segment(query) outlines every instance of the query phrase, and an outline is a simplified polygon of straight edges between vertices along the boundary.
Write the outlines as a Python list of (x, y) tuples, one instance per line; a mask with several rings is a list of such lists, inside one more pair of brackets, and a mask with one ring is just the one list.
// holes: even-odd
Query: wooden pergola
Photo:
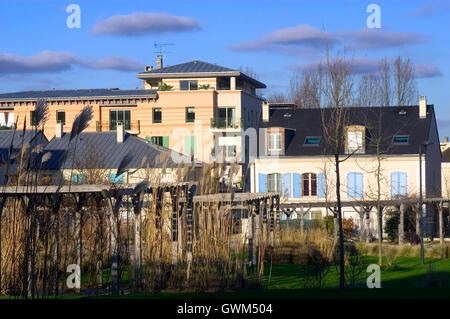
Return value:
[[(198, 183), (190, 182), (183, 183), (161, 183), (155, 186), (148, 183), (99, 185), (95, 184), (72, 185), (30, 186), (5, 186), (0, 189), (0, 218), (7, 199), (12, 198), (18, 198), (25, 204), (25, 208), (31, 212), (30, 199), (35, 199), (41, 206), (47, 198), (51, 200), (51, 213), (58, 213), (65, 196), (69, 195), (74, 197), (76, 204), (76, 212), (81, 223), (83, 216), (86, 212), (85, 199), (89, 196), (93, 196), (97, 199), (106, 199), (111, 215), (110, 223), (111, 243), (111, 290), (114, 295), (120, 292), (119, 269), (120, 248), (118, 242), (120, 234), (120, 211), (122, 207), (132, 207), (134, 215), (134, 254), (133, 263), (136, 285), (141, 283), (142, 261), (141, 218), (142, 207), (150, 205), (143, 200), (146, 194), (151, 194), (156, 204), (156, 225), (161, 222), (162, 211), (165, 194), (170, 193), (171, 213), (172, 264), (174, 264), (181, 260), (182, 256), (181, 252), (182, 242), (181, 236), (184, 225), (186, 232), (186, 259), (188, 266), (187, 274), (188, 278), (193, 252), (193, 222), (196, 206), (216, 204), (218, 217), (221, 213), (221, 208), (226, 212), (236, 208), (248, 210), (250, 219), (249, 258), (250, 262), (256, 263), (256, 251), (253, 247), (253, 238), (257, 238), (255, 244), (257, 248), (261, 225), (265, 234), (268, 227), (270, 239), (273, 245), (274, 230), (279, 223), (279, 209), (280, 195), (276, 193), (223, 193), (203, 195), (195, 195)], [(81, 226), (77, 229), (78, 235), (77, 261), (81, 268), (82, 263), (82, 231)], [(208, 215), (210, 222), (215, 212), (213, 208)], [(185, 216), (185, 225), (181, 221), (181, 216)], [(162, 241), (160, 232), (157, 238)]]

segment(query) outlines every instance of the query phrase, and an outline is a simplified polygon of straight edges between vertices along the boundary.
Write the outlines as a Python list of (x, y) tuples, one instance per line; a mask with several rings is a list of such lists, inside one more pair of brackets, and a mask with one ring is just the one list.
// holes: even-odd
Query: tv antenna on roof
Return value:
[(157, 53), (162, 56), (162, 55), (167, 53), (171, 53), (172, 52), (163, 51), (163, 47), (171, 45), (176, 45), (173, 43), (158, 43), (154, 42), (154, 48), (159, 48), (159, 51), (154, 51), (154, 53)]

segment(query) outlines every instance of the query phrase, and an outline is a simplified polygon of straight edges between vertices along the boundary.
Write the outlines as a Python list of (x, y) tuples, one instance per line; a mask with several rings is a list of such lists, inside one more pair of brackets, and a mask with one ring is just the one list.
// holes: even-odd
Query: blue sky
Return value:
[[(324, 1), (266, 1), (262, 0), (194, 1), (78, 1), (0, 1), (0, 93), (27, 90), (118, 87), (124, 89), (142, 87), (135, 74), (146, 65), (155, 65), (155, 53), (154, 42), (176, 44), (166, 48), (165, 65), (172, 65), (193, 60), (201, 60), (232, 68), (249, 67), (260, 75), (260, 79), (269, 87), (262, 93), (266, 96), (276, 92), (286, 92), (294, 70), (316, 63), (324, 57), (323, 44), (319, 43), (325, 31), (332, 46), (332, 54), (339, 54), (340, 48), (346, 46), (346, 55), (352, 58), (361, 71), (371, 71), (382, 57), (394, 58), (399, 55), (411, 58), (417, 67), (419, 92), (435, 105), (441, 138), (450, 135), (450, 61), (450, 1), (368, 1), (356, 0)], [(381, 29), (368, 29), (366, 8), (373, 2), (381, 8)], [(81, 28), (68, 28), (66, 22), (68, 15), (65, 8), (73, 2), (81, 8)]]

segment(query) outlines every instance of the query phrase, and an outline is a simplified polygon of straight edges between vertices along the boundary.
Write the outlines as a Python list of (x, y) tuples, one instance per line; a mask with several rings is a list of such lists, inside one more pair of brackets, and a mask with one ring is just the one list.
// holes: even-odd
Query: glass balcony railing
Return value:
[(243, 120), (241, 119), (240, 121), (233, 118), (212, 118), (211, 121), (211, 128), (225, 129), (226, 128), (243, 128)]
[(96, 131), (98, 132), (115, 131), (117, 128), (117, 124), (119, 123), (123, 123), (126, 132), (127, 131), (140, 131), (140, 120), (134, 121), (118, 121), (112, 120), (114, 121), (109, 121), (101, 122), (97, 121), (96, 124)]

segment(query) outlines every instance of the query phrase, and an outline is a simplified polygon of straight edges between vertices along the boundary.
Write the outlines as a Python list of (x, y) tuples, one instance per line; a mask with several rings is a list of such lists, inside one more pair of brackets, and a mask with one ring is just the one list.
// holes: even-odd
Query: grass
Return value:
[[(266, 266), (263, 281), (265, 288), (258, 290), (225, 291), (210, 293), (170, 293), (164, 292), (153, 294), (133, 294), (121, 296), (98, 296), (88, 298), (126, 298), (179, 299), (250, 299), (254, 298), (269, 299), (369, 299), (450, 299), (450, 259), (426, 259), (426, 264), (421, 266), (419, 258), (398, 257), (394, 267), (382, 267), (381, 272), (382, 289), (350, 288), (343, 292), (339, 292), (337, 271), (331, 270), (327, 279), (327, 285), (322, 289), (302, 289), (301, 284), (304, 273), (301, 265), (273, 265), (269, 286), (269, 265)], [(433, 277), (437, 278), (441, 284), (439, 287), (427, 287), (430, 264), (433, 270)], [(364, 261), (368, 263), (377, 263), (377, 256), (365, 256)], [(387, 259), (383, 259), (384, 265)]]

